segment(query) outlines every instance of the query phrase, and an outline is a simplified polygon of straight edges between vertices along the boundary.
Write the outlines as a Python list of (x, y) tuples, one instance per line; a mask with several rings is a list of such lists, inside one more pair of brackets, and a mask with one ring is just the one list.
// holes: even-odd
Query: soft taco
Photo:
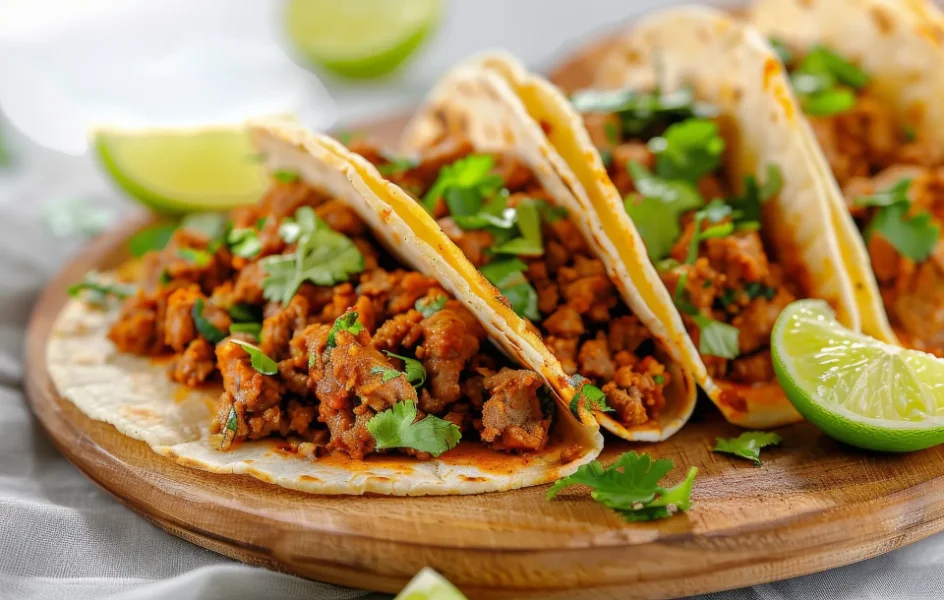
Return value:
[[(870, 280), (854, 281), (844, 267), (843, 254), (830, 215), (823, 160), (809, 149), (815, 145), (775, 54), (759, 35), (717, 10), (704, 7), (685, 7), (661, 12), (640, 20), (600, 61), (593, 88), (575, 93), (571, 104), (549, 84), (499, 55), (483, 60), (512, 84), (533, 118), (545, 125), (547, 139), (566, 164), (565, 179), (577, 181), (624, 260), (632, 260), (636, 288), (667, 288), (668, 299), (660, 305), (665, 337), (691, 337), (694, 368), (700, 384), (729, 421), (747, 427), (772, 427), (800, 419), (777, 384), (771, 362), (769, 334), (780, 311), (793, 300), (806, 297), (826, 298), (845, 325), (859, 330), (858, 286), (870, 286)], [(614, 227), (628, 213), (640, 235), (636, 237)], [(644, 251), (656, 268), (637, 266)]]
[(845, 253), (847, 269), (858, 278), (876, 278), (879, 292), (861, 305), (864, 325), (868, 317), (888, 340), (896, 337), (905, 346), (944, 356), (944, 244), (940, 236), (944, 221), (944, 108), (940, 100), (944, 91), (944, 18), (936, 7), (925, 1), (813, 0), (802, 2), (757, 1), (747, 15), (780, 53), (834, 177), (824, 174), (824, 183), (834, 190), (831, 207), (841, 243), (857, 251)]
[[(605, 428), (627, 440), (658, 441), (672, 435), (687, 421), (696, 403), (697, 388), (680, 344), (686, 336), (669, 337), (649, 303), (653, 290), (637, 288), (631, 265), (621, 260), (600, 219), (573, 182), (563, 179), (553, 161), (559, 161), (536, 120), (530, 118), (516, 94), (503, 78), (474, 63), (455, 68), (439, 83), (405, 131), (399, 154), (391, 154), (366, 141), (353, 141), (349, 146), (385, 174), (389, 181), (384, 196), (394, 211), (409, 215), (418, 235), (438, 245), (456, 245), (479, 271), (469, 274), (470, 280), (487, 279), (501, 294), (500, 300), (526, 320), (534, 334), (529, 340), (557, 359), (574, 381), (591, 381), (597, 418)], [(624, 215), (617, 225), (633, 236), (631, 223)]]
[[(341, 145), (292, 125), (254, 126), (252, 133), (274, 181), (258, 205), (234, 210), (216, 233), (186, 224), (176, 230), (165, 247), (112, 274), (99, 275), (73, 288), (77, 295), (62, 311), (49, 344), (48, 365), (56, 389), (90, 417), (112, 423), (118, 430), (187, 465), (220, 473), (248, 474), (279, 485), (313, 493), (423, 495), (500, 491), (549, 482), (571, 473), (598, 455), (603, 440), (591, 415), (587, 386), (569, 380), (552, 356), (541, 354), (521, 318), (497, 302), (486, 281), (468, 283), (467, 274), (475, 271), (454, 247), (417, 236), (408, 216), (394, 210), (377, 196), (380, 174), (349, 162)], [(120, 307), (90, 305), (110, 295), (127, 296)]]

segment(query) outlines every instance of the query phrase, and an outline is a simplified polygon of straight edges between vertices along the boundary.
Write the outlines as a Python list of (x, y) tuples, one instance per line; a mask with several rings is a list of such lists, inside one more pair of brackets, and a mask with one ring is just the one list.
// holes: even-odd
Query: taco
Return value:
[[(58, 319), (48, 349), (49, 370), (57, 390), (90, 417), (112, 423), (123, 433), (184, 464), (219, 473), (247, 474), (279, 485), (313, 493), (423, 495), (499, 491), (554, 481), (596, 457), (603, 440), (591, 416), (585, 385), (572, 385), (553, 357), (541, 355), (521, 319), (467, 281), (466, 274), (474, 271), (457, 250), (416, 236), (410, 222), (374, 195), (381, 176), (352, 167), (340, 145), (292, 125), (259, 126), (251, 131), (274, 180), (259, 205), (236, 209), (214, 233), (187, 223), (175, 231), (165, 247), (114, 273), (96, 276), (73, 289), (80, 297), (69, 302)], [(127, 296), (121, 306), (92, 307), (109, 295)]]
[(842, 244), (858, 251), (845, 253), (847, 269), (859, 277), (876, 278), (879, 294), (860, 306), (863, 314), (885, 329), (885, 339), (897, 339), (905, 346), (944, 356), (944, 242), (940, 239), (944, 218), (944, 107), (939, 100), (944, 90), (944, 18), (935, 6), (919, 0), (897, 2), (887, 1), (811, 0), (805, 3), (761, 1), (753, 4), (748, 16), (781, 53), (795, 90), (835, 178), (824, 175), (824, 182), (834, 191), (831, 207)]
[[(860, 329), (856, 284), (845, 270), (840, 246), (831, 221), (822, 172), (826, 168), (809, 149), (814, 144), (777, 58), (762, 38), (716, 9), (686, 6), (646, 17), (618, 40), (599, 64), (593, 89), (575, 92), (571, 106), (553, 87), (499, 56), (485, 60), (512, 83), (534, 119), (542, 123), (555, 152), (566, 160), (567, 179), (575, 178), (604, 223), (614, 223), (628, 212), (656, 270), (632, 268), (642, 287), (666, 287), (671, 298), (661, 306), (668, 336), (687, 332), (698, 351), (695, 372), (703, 388), (729, 421), (749, 428), (772, 427), (801, 419), (775, 381), (769, 345), (771, 329), (782, 308), (797, 298), (812, 297), (827, 299), (847, 326)], [(610, 228), (609, 236), (625, 257), (639, 252), (640, 241)]]
[[(573, 181), (564, 181), (551, 161), (556, 159), (538, 123), (531, 119), (510, 87), (501, 77), (475, 65), (462, 65), (446, 75), (405, 130), (400, 154), (392, 154), (366, 141), (354, 141), (349, 146), (385, 174), (390, 182), (385, 199), (396, 210), (413, 215), (416, 234), (441, 245), (454, 243), (478, 270), (470, 278), (487, 280), (501, 292), (500, 300), (525, 319), (536, 336), (530, 339), (555, 357), (574, 381), (590, 380), (597, 400), (596, 417), (605, 428), (627, 440), (657, 441), (672, 435), (690, 418), (698, 393), (691, 370), (687, 367), (676, 339), (666, 335), (643, 295), (652, 292), (639, 290), (591, 207), (575, 193)], [(624, 216), (620, 224), (631, 231), (631, 224)]]

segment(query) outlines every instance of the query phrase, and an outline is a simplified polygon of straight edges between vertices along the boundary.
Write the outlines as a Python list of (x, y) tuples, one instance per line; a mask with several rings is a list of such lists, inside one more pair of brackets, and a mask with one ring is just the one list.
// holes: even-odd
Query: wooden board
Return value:
[[(569, 493), (550, 503), (544, 500), (545, 487), (468, 497), (411, 498), (314, 496), (285, 490), (245, 476), (220, 476), (184, 467), (153, 453), (144, 443), (122, 436), (110, 425), (90, 420), (55, 392), (44, 364), (45, 346), (55, 316), (66, 299), (65, 287), (90, 269), (114, 266), (123, 256), (124, 240), (144, 222), (143, 217), (97, 240), (50, 282), (35, 308), (28, 331), (26, 391), (34, 411), (53, 442), (71, 462), (105, 490), (168, 532), (232, 558), (322, 581), (396, 593), (423, 565), (438, 569), (472, 598), (665, 598), (733, 588), (815, 572), (875, 556), (944, 529), (944, 449), (897, 456), (860, 452), (832, 441), (806, 423), (782, 429), (783, 446), (764, 451), (764, 467), (709, 451), (716, 437), (737, 435), (738, 429), (725, 423), (705, 401), (689, 425), (666, 443), (634, 445), (608, 438), (604, 462), (630, 449), (673, 459), (678, 467), (670, 476), (677, 481), (690, 464), (699, 467), (692, 512), (659, 522), (628, 524), (581, 493)], [(369, 127), (375, 137), (392, 140), (403, 123), (402, 116)], [(575, 86), (594, 60), (583, 55), (561, 72)]]

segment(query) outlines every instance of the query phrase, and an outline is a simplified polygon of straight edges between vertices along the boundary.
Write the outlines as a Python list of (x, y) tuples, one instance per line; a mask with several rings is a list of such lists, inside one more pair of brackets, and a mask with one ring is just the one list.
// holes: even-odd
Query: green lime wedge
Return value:
[(466, 600), (465, 596), (447, 580), (435, 571), (429, 568), (423, 568), (393, 600)]
[(125, 191), (149, 208), (163, 214), (177, 214), (199, 211), (219, 211), (254, 203), (261, 197), (267, 185), (267, 176), (251, 145), (247, 131), (242, 128), (177, 131), (100, 131), (95, 134), (95, 146), (98, 156), (106, 170)]
[(441, 0), (290, 0), (286, 6), (285, 19), (289, 39), (301, 54), (312, 62), (342, 76), (365, 79), (383, 76), (396, 69), (416, 50), (439, 21)]
[(833, 438), (860, 448), (894, 452), (913, 451), (944, 443), (944, 361), (928, 354), (887, 344), (845, 328), (836, 321), (833, 313), (825, 302), (817, 300), (802, 300), (789, 305), (779, 316), (771, 336), (774, 368), (778, 379), (791, 402), (799, 412)]

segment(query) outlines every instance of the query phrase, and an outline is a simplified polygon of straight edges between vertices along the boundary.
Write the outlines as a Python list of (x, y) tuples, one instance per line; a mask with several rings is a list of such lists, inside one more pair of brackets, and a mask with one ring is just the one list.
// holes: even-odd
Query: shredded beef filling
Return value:
[[(665, 367), (653, 358), (655, 343), (650, 333), (628, 309), (608, 275), (602, 262), (594, 257), (580, 231), (567, 214), (541, 218), (543, 250), (539, 255), (517, 255), (526, 267), (521, 275), (537, 294), (537, 315), (531, 315), (538, 334), (569, 375), (580, 373), (605, 390), (608, 403), (626, 427), (643, 424), (656, 417), (665, 405), (664, 391), (671, 379)], [(388, 174), (389, 178), (421, 200), (434, 184), (441, 169), (473, 154), (471, 144), (461, 139), (448, 136), (418, 157), (414, 167)], [(476, 267), (481, 268), (508, 256), (493, 253), (496, 241), (489, 229), (463, 227), (461, 220), (451, 214), (449, 204), (440, 197), (433, 207), (433, 214), (442, 229)], [(514, 210), (521, 202), (536, 200), (554, 204), (527, 166), (510, 155), (491, 155), (494, 165), (490, 174), (498, 176), (508, 194), (505, 206)], [(351, 144), (354, 149), (382, 168), (389, 163), (389, 157), (368, 143)], [(497, 439), (487, 423), (483, 439)], [(444, 387), (438, 396), (449, 398), (453, 392)], [(510, 441), (504, 441), (506, 448), (518, 447)]]
[[(538, 451), (547, 444), (550, 415), (543, 415), (537, 393), (542, 384), (535, 372), (502, 369), (503, 358), (485, 342), (486, 332), (471, 313), (429, 277), (388, 264), (385, 254), (377, 249), (358, 216), (340, 201), (326, 198), (301, 183), (275, 183), (259, 206), (237, 209), (232, 216), (233, 228), (252, 228), (257, 234), (260, 251), (250, 259), (232, 255), (225, 245), (180, 228), (164, 250), (147, 255), (143, 261), (143, 286), (137, 295), (126, 300), (108, 336), (121, 351), (144, 355), (174, 354), (168, 376), (189, 387), (220, 379), (224, 387), (210, 431), (223, 434), (222, 449), (236, 442), (276, 436), (287, 439), (283, 447), (307, 456), (339, 451), (359, 460), (378, 451), (367, 424), (375, 415), (401, 402), (417, 403), (419, 420), (428, 415), (444, 418), (493, 449), (510, 452)], [(363, 257), (364, 271), (335, 286), (319, 286), (305, 281), (287, 304), (265, 300), (263, 258), (295, 251), (280, 232), (280, 225), (306, 205), (331, 229), (351, 238)], [(418, 390), (403, 376), (385, 377), (384, 372), (405, 370), (404, 362), (386, 352), (416, 358), (426, 370), (426, 381)], [(230, 341), (235, 339), (254, 344), (278, 366), (274, 374), (261, 373), (244, 347)], [(262, 315), (258, 339), (248, 332), (230, 333), (236, 312)], [(331, 331), (337, 318), (356, 310), (361, 331)], [(430, 174), (417, 170), (418, 181), (436, 177), (436, 170), (427, 164)], [(428, 159), (448, 161), (450, 153), (443, 148)], [(431, 455), (407, 448), (398, 451), (425, 459)], [(205, 336), (214, 330), (223, 338), (216, 343)], [(432, 304), (436, 308), (424, 314), (415, 307)]]

